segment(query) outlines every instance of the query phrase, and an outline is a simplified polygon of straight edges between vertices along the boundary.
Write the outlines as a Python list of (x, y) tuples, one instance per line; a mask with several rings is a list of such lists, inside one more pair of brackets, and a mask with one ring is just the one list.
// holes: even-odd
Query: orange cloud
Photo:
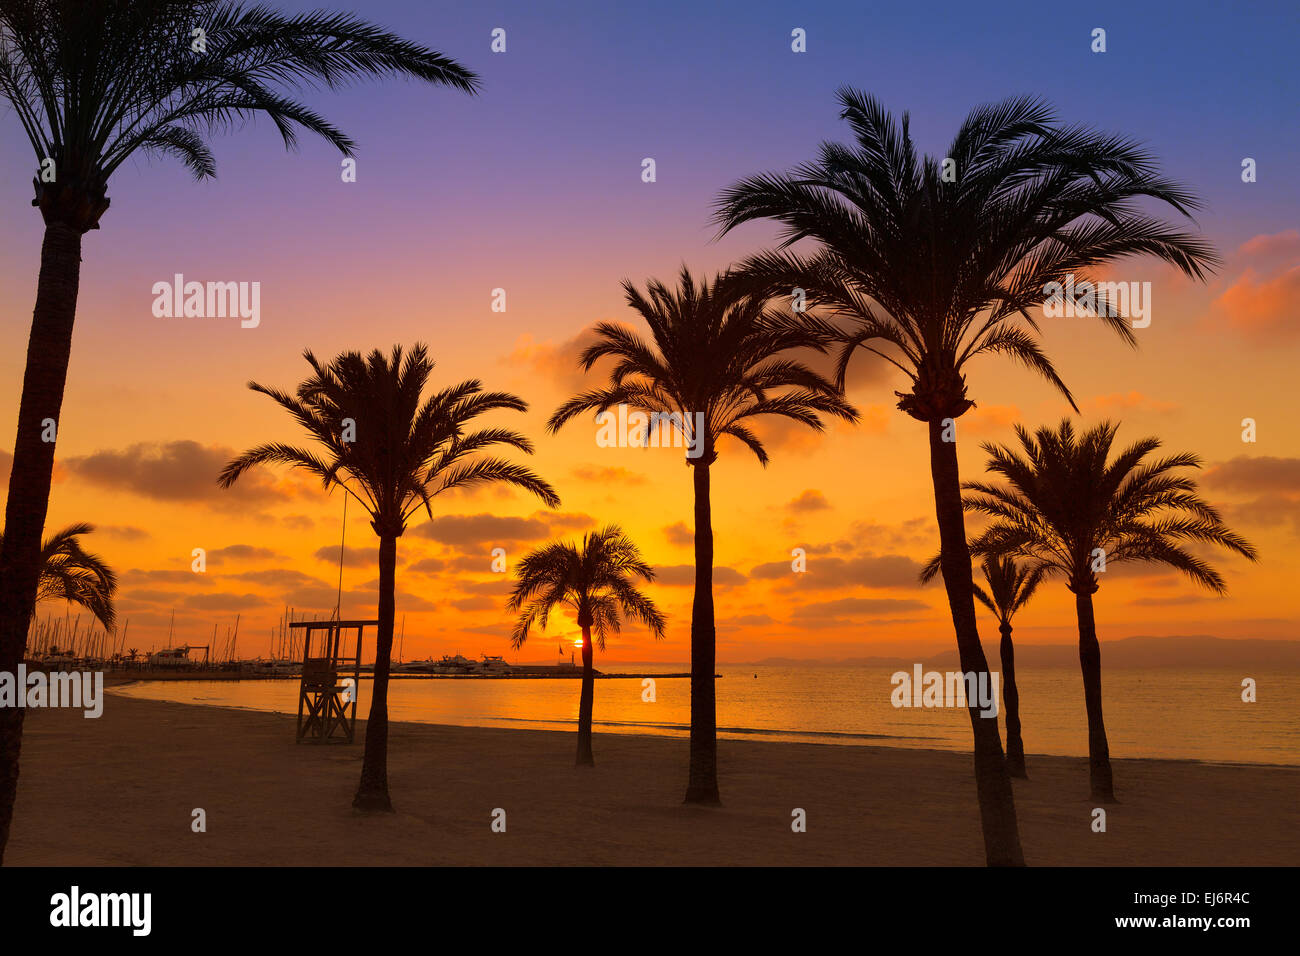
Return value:
[(860, 408), (860, 418), (856, 428), (870, 435), (887, 435), (891, 418), (891, 412), (897, 412), (884, 405), (878, 404)]
[(788, 511), (803, 513), (829, 509), (829, 503), (821, 491), (814, 489), (807, 489), (785, 506)]
[(694, 531), (682, 521), (678, 521), (662, 529), (668, 541), (673, 545), (679, 547), (691, 547), (694, 543)]
[(977, 406), (962, 417), (958, 422), (959, 438), (962, 433), (983, 436), (1002, 432), (1008, 429), (1014, 424), (1022, 421), (1022, 414), (1017, 406), (990, 405), (986, 406)]
[(1276, 275), (1266, 278), (1259, 275), (1252, 269), (1248, 269), (1223, 293), (1213, 303), (1215, 309), (1225, 317), (1228, 324), (1250, 337), (1257, 338), (1272, 337), (1281, 334), (1293, 339), (1300, 327), (1291, 317), (1300, 294), (1300, 264), (1296, 264)]
[(1257, 493), (1265, 492), (1294, 493), (1300, 488), (1300, 458), (1287, 458), (1271, 456), (1251, 456), (1241, 455), (1212, 466), (1206, 474), (1206, 483), (1211, 486), (1236, 492)]
[(629, 485), (644, 484), (647, 480), (644, 474), (638, 473), (622, 467), (581, 465), (573, 468), (571, 474), (579, 480), (604, 485)]
[[(655, 581), (659, 584), (673, 587), (692, 586), (695, 580), (695, 566), (690, 564), (682, 564), (657, 568)], [(713, 568), (713, 582), (716, 587), (726, 587), (744, 583), (746, 579), (744, 574), (730, 567), (718, 565)]]
[(412, 532), (415, 536), (430, 538), (440, 543), (460, 547), (534, 541), (539, 541), (559, 532), (588, 528), (596, 523), (590, 515), (538, 511), (530, 517), (503, 516), (486, 513), (470, 515), (443, 515), (416, 526)]
[(1275, 234), (1262, 234), (1251, 238), (1240, 246), (1234, 255), (1255, 260), (1274, 260), (1279, 257), (1294, 258), (1300, 255), (1300, 230), (1291, 229)]
[(237, 453), (234, 449), (217, 445), (206, 446), (190, 439), (158, 443), (146, 442), (133, 444), (121, 450), (104, 449), (88, 455), (65, 458), (62, 462), (68, 473), (91, 484), (111, 490), (127, 491), (152, 500), (171, 502), (205, 502), (215, 506), (243, 509), (251, 502), (263, 503), (288, 501), (296, 495), (298, 485), (291, 479), (276, 476), (264, 469), (256, 467), (250, 470), (229, 490), (219, 489), (216, 479), (221, 470)]
[(1082, 403), (1082, 410), (1101, 416), (1112, 416), (1128, 411), (1141, 409), (1158, 412), (1167, 412), (1175, 410), (1178, 406), (1174, 403), (1154, 399), (1136, 390), (1131, 390), (1126, 393), (1113, 393), (1095, 396)]
[(537, 372), (563, 392), (577, 392), (600, 384), (594, 368), (592, 373), (583, 372), (578, 363), (579, 357), (584, 349), (598, 341), (598, 337), (588, 328), (562, 342), (536, 341), (531, 334), (522, 334), (515, 342), (512, 350), (502, 361), (508, 364), (526, 366)]
[(1291, 318), (1300, 289), (1300, 230), (1291, 229), (1280, 233), (1256, 236), (1241, 245), (1233, 255), (1232, 262), (1242, 270), (1226, 289), (1213, 300), (1211, 313), (1250, 339), (1276, 338), (1279, 334), (1293, 339), (1297, 333), (1297, 324)]

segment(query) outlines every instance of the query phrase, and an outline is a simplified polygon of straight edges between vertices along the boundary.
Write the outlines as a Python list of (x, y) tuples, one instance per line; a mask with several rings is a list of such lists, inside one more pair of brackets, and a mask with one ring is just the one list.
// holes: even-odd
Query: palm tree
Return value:
[(816, 334), (806, 323), (780, 320), (764, 311), (761, 299), (731, 294), (716, 281), (696, 280), (683, 265), (677, 290), (651, 279), (644, 295), (628, 280), (623, 283), (626, 301), (650, 327), (651, 343), (624, 325), (602, 321), (593, 327), (598, 341), (583, 351), (579, 365), (587, 372), (605, 355), (618, 359), (607, 385), (575, 396), (554, 412), (547, 426), (552, 433), (583, 412), (603, 413), (623, 404), (674, 428), (689, 448), (686, 460), (693, 472), (695, 575), (691, 630), (691, 711), (690, 766), (686, 802), (718, 805), (715, 681), (715, 631), (712, 580), (714, 546), (711, 513), (711, 468), (718, 456), (718, 440), (725, 435), (739, 440), (766, 466), (769, 454), (748, 424), (761, 416), (779, 416), (821, 431), (821, 413), (856, 422), (857, 413), (827, 379), (782, 353), (820, 344)]
[[(225, 0), (0, 0), (0, 94), (8, 101), (36, 155), (35, 199), (45, 227), (5, 516), (6, 539), (0, 559), (0, 670), (12, 669), (22, 657), (38, 584), (40, 543), (48, 505), (55, 446), (46, 424), (58, 419), (64, 394), (79, 285), (82, 235), (98, 226), (107, 208), (110, 176), (129, 158), (152, 155), (179, 158), (197, 179), (214, 177), (216, 165), (205, 137), (263, 114), (271, 119), (288, 148), (296, 147), (298, 129), (319, 135), (349, 156), (357, 144), (294, 96), (297, 88), (315, 82), (331, 88), (354, 79), (396, 74), (474, 94), (479, 78), (452, 60), (346, 13), (318, 12), (287, 16), (260, 6), (248, 7)], [(16, 791), (24, 709), (0, 710), (0, 863), (8, 837)]]
[[(86, 523), (78, 523), (62, 529), (44, 541), (40, 552), (40, 569), (35, 603), (47, 600), (63, 600), (87, 609), (108, 632), (115, 627), (115, 611), (113, 597), (116, 587), (116, 575), (100, 557), (84, 550), (79, 538), (94, 531), (94, 527)], [(5, 535), (0, 530), (0, 547)]]
[(517, 651), (525, 642), (533, 624), (545, 631), (550, 613), (559, 605), (573, 610), (582, 633), (583, 672), (580, 701), (576, 765), (594, 765), (591, 736), (594, 692), (593, 641), (604, 652), (607, 634), (621, 632), (620, 612), (647, 625), (656, 639), (663, 639), (665, 619), (652, 600), (639, 591), (633, 579), (638, 576), (648, 582), (654, 580), (654, 570), (644, 561), (635, 543), (616, 525), (609, 525), (585, 535), (580, 547), (569, 543), (552, 543), (530, 552), (519, 564), (516, 584), (506, 607), (521, 613), (512, 636), (512, 645)]
[(227, 489), (249, 468), (259, 464), (286, 464), (320, 478), (325, 488), (339, 487), (366, 508), (379, 541), (378, 627), (371, 707), (367, 727), (361, 779), (353, 806), (365, 810), (392, 810), (387, 781), (387, 693), (394, 631), (396, 544), (411, 517), (422, 507), (432, 517), (432, 498), (452, 489), (501, 481), (527, 490), (553, 508), (560, 500), (549, 484), (528, 470), (507, 460), (478, 454), (491, 446), (508, 445), (531, 455), (534, 446), (517, 432), (497, 427), (467, 430), (478, 416), (501, 409), (526, 411), (525, 401), (505, 392), (485, 392), (478, 380), (465, 381), (421, 399), (433, 365), (423, 344), (418, 344), (407, 354), (397, 345), (387, 357), (377, 349), (365, 357), (355, 351), (341, 354), (325, 366), (309, 351), (303, 353), (313, 374), (298, 386), (295, 395), (250, 382), (248, 387), (273, 399), (322, 447), (320, 452), (278, 443), (263, 444), (236, 457), (221, 472), (218, 483)]
[[(942, 571), (963, 670), (984, 673), (988, 667), (978, 635), (960, 492), (955, 422), (971, 408), (964, 371), (974, 357), (997, 353), (1026, 365), (1074, 401), (1034, 336), (1039, 327), (1031, 311), (1044, 303), (1050, 283), (1063, 285), (1052, 299), (1068, 299), (1086, 312), (1090, 272), (1131, 254), (1152, 254), (1198, 280), (1216, 259), (1208, 244), (1135, 207), (1143, 196), (1188, 215), (1198, 203), (1186, 189), (1159, 176), (1154, 159), (1131, 141), (1078, 127), (1060, 127), (1046, 104), (1026, 97), (977, 108), (964, 121), (943, 159), (918, 156), (906, 113), (899, 122), (872, 96), (846, 88), (838, 96), (855, 141), (850, 145), (823, 143), (816, 159), (785, 174), (763, 174), (741, 180), (722, 193), (715, 216), (723, 234), (749, 220), (770, 219), (783, 225), (781, 247), (749, 258), (738, 268), (752, 294), (799, 296), (807, 307), (822, 311), (843, 339), (837, 365), (840, 384), (858, 348), (888, 362), (908, 378), (911, 390), (898, 394), (898, 408), (928, 428)], [(996, 722), (985, 720), (971, 707), (976, 777), (987, 859), (990, 864), (1023, 864), (1013, 797)], [(1099, 319), (1132, 345), (1135, 336), (1104, 293), (1093, 299)], [(788, 249), (805, 237), (818, 245), (807, 255)]]
[[(1013, 777), (1027, 779), (1019, 710), (1019, 697), (1015, 673), (1012, 619), (1017, 612), (1027, 604), (1041, 582), (1042, 572), (1017, 563), (1014, 558), (986, 556), (980, 564), (988, 590), (976, 582), (972, 584), (975, 597), (997, 617), (999, 623), (1003, 694), (1007, 734), (1006, 761), (1009, 774)], [(922, 570), (921, 581), (928, 584), (941, 568), (937, 555)]]
[(1089, 739), (1091, 796), (1101, 802), (1116, 802), (1102, 711), (1100, 654), (1091, 596), (1098, 590), (1098, 575), (1117, 562), (1135, 561), (1168, 565), (1219, 595), (1227, 591), (1222, 575), (1185, 545), (1216, 545), (1257, 561), (1256, 549), (1224, 525), (1219, 512), (1199, 497), (1194, 479), (1173, 472), (1179, 468), (1199, 468), (1201, 459), (1189, 453), (1152, 460), (1147, 457), (1161, 446), (1157, 438), (1143, 438), (1111, 459), (1110, 454), (1117, 426), (1107, 421), (1077, 436), (1067, 419), (1057, 429), (1039, 428), (1033, 436), (1020, 425), (1015, 426), (1023, 454), (1008, 447), (985, 443), (988, 470), (1008, 480), (1006, 485), (967, 481), (964, 508), (994, 518), (994, 523), (971, 541), (971, 551), (979, 556), (1025, 556), (1030, 574), (1062, 576), (1075, 597)]

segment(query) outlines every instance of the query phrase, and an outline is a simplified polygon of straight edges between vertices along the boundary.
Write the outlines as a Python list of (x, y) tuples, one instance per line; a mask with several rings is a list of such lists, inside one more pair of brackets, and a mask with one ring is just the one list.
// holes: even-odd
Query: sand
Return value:
[[(6, 863), (13, 865), (669, 865), (982, 865), (983, 852), (969, 756), (934, 751), (762, 742), (720, 741), (721, 808), (683, 807), (688, 742), (680, 739), (595, 734), (596, 768), (575, 768), (573, 733), (394, 723), (390, 739), (390, 786), (397, 813), (365, 816), (350, 809), (363, 747), (295, 745), (292, 717), (111, 696), (99, 720), (84, 719), (79, 711), (32, 711), (27, 718), (20, 789)], [(1016, 800), (1027, 861), (1032, 865), (1300, 865), (1300, 769), (1150, 760), (1116, 760), (1115, 775), (1121, 805), (1109, 807), (1107, 833), (1092, 833), (1085, 759), (1029, 756), (1030, 781), (1016, 781)], [(790, 830), (794, 808), (807, 811), (807, 833)], [(193, 809), (205, 809), (207, 832), (191, 831)], [(506, 833), (491, 830), (493, 809), (506, 810)]]

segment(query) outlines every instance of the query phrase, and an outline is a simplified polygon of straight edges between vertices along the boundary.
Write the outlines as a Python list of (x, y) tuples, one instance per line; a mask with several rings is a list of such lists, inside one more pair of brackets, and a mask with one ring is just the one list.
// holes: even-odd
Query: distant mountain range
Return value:
[[(1183, 669), (1199, 667), (1279, 667), (1300, 669), (1300, 640), (1226, 639), (1201, 635), (1177, 637), (1137, 636), (1101, 643), (1103, 667), (1174, 667)], [(802, 659), (771, 657), (748, 663), (771, 666), (798, 666), (817, 665), (886, 666), (923, 664), (940, 668), (955, 668), (958, 662), (957, 650), (952, 647), (907, 657), (857, 657), (834, 659)], [(1016, 664), (1026, 666), (1078, 666), (1078, 644), (1028, 645), (1016, 646)], [(998, 643), (985, 640), (985, 654), (996, 668), (998, 660)]]

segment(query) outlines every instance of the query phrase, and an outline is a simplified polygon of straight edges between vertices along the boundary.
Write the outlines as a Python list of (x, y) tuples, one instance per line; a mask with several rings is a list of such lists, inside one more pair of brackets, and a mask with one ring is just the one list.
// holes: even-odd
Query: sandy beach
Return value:
[[(12, 865), (569, 865), (983, 865), (984, 857), (968, 756), (943, 752), (808, 744), (720, 742), (721, 810), (682, 806), (686, 740), (596, 734), (596, 768), (574, 768), (572, 733), (391, 724), (389, 768), (395, 815), (361, 817), (349, 808), (360, 767), (362, 746), (295, 745), (293, 720), (280, 715), (113, 697), (97, 721), (70, 710), (32, 711), (27, 717), (19, 798), (6, 862)], [(1085, 760), (1039, 756), (1030, 758), (1031, 781), (1016, 781), (1016, 799), (1026, 856), (1030, 865), (1295, 865), (1300, 863), (1300, 769), (1211, 765), (1185, 761), (1119, 760), (1114, 763), (1122, 805), (1110, 807), (1107, 833), (1091, 832)], [(791, 832), (792, 809), (807, 810), (807, 833)], [(493, 809), (506, 810), (507, 832), (493, 833), (490, 826)], [(207, 833), (191, 832), (193, 809), (206, 810)]]

